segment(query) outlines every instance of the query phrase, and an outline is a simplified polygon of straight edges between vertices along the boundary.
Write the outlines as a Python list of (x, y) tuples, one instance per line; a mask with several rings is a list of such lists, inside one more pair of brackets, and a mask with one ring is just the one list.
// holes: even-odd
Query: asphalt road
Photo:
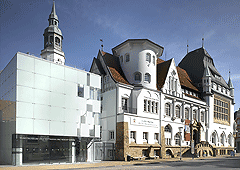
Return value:
[[(163, 169), (168, 169), (173, 170), (177, 169), (182, 170), (210, 170), (214, 169), (219, 170), (225, 170), (238, 169), (240, 170), (240, 157), (230, 157), (228, 158), (222, 158), (208, 159), (200, 160), (202, 159), (194, 160), (181, 161), (169, 162), (157, 162), (146, 164), (138, 164), (128, 165), (118, 166), (106, 167), (88, 168), (86, 169), (99, 170), (110, 170), (123, 169), (127, 170), (134, 169), (141, 169), (139, 170), (146, 169), (156, 170)], [(85, 170), (85, 168), (78, 168), (76, 169), (68, 169), (71, 170)]]

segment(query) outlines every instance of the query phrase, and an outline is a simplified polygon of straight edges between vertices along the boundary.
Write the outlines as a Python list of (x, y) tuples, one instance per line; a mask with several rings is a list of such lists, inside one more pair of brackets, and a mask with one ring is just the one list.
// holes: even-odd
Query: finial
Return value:
[(189, 46), (188, 43), (188, 39), (187, 42), (187, 53), (188, 55), (188, 50)]
[(101, 38), (100, 40), (102, 43), (101, 47), (103, 52), (103, 40)]
[(204, 48), (204, 38), (202, 38), (202, 48)]

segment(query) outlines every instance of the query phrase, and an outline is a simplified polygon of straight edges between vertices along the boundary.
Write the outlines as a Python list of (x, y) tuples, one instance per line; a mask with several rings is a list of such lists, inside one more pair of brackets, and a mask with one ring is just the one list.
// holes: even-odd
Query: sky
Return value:
[[(231, 72), (231, 76), (235, 92), (235, 112), (240, 106), (240, 0), (145, 0), (55, 0), (56, 10), (59, 20), (59, 27), (63, 34), (63, 49), (66, 59), (66, 65), (89, 71), (93, 58), (96, 57), (102, 43), (99, 39), (103, 39), (104, 51), (112, 53), (111, 49), (121, 43), (128, 39), (148, 39), (164, 47), (164, 51), (161, 59), (166, 60), (174, 58), (177, 66), (186, 53), (188, 43), (190, 52), (202, 46), (202, 39), (204, 36), (204, 47), (212, 57), (216, 68), (227, 82), (229, 77), (229, 69)], [(53, 0), (0, 0), (0, 71), (4, 68), (11, 59), (18, 51), (32, 54), (39, 57), (43, 46), (43, 33), (45, 28), (48, 27), (48, 18), (52, 8)]]

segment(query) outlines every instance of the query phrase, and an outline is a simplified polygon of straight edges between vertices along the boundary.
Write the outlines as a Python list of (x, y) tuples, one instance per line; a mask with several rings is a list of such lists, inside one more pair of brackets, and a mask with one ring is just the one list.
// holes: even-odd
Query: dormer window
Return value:
[(146, 60), (149, 64), (151, 61), (151, 55), (152, 54), (148, 53), (146, 55)]
[(148, 73), (146, 73), (145, 76), (145, 82), (146, 82), (150, 83), (151, 81), (151, 75)]
[(125, 55), (126, 61), (127, 62), (131, 61), (130, 60), (130, 55), (128, 54)]

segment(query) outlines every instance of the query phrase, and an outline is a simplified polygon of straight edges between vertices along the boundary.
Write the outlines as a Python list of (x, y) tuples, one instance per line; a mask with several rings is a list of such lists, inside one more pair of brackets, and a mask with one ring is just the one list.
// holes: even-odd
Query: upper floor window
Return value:
[(129, 99), (123, 98), (122, 99), (122, 109), (126, 111), (127, 109), (127, 100)]
[(137, 72), (136, 72), (134, 77), (135, 81), (136, 81), (140, 82), (141, 80), (141, 73)]
[(78, 86), (78, 97), (84, 97), (84, 87), (79, 85)]
[(59, 46), (60, 46), (60, 39), (57, 37), (55, 37), (55, 44)]
[(158, 113), (158, 102), (156, 102), (155, 105), (155, 113)]
[(148, 104), (148, 112), (151, 112), (151, 101), (149, 99)]
[(151, 61), (151, 55), (152, 54), (148, 53), (146, 55), (146, 60), (149, 64)]
[(109, 131), (109, 139), (112, 140), (114, 139), (114, 131)]
[(148, 73), (146, 73), (145, 76), (145, 81), (149, 83), (151, 82), (151, 75)]
[(165, 125), (164, 131), (167, 132), (171, 132), (171, 127), (172, 126), (168, 125), (166, 127)]
[(189, 109), (187, 108), (185, 108), (185, 119), (189, 119)]
[(201, 112), (201, 121), (204, 122), (204, 112)]
[(128, 54), (125, 55), (126, 61), (127, 62), (131, 61), (130, 60), (130, 55)]
[(144, 111), (147, 111), (147, 100), (145, 98), (144, 103)]
[(155, 66), (155, 56), (153, 56), (153, 63)]
[(175, 136), (175, 145), (180, 145), (180, 136), (178, 132)]
[(90, 99), (92, 99), (93, 101), (94, 97), (94, 88), (92, 87), (90, 87)]
[(193, 110), (193, 119), (197, 119), (196, 118), (197, 111), (195, 110)]
[(170, 104), (166, 103), (165, 106), (165, 114), (168, 116), (170, 116)]
[(176, 117), (179, 118), (180, 118), (180, 107), (178, 106), (176, 106), (175, 111)]

